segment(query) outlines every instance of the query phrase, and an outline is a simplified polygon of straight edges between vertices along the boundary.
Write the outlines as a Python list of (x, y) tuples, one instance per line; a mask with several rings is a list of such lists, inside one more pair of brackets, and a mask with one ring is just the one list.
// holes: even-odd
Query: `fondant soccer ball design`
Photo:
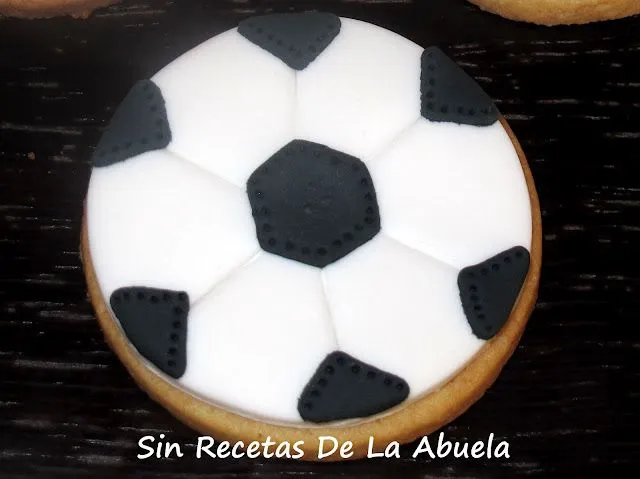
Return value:
[(436, 388), (463, 367), (508, 318), (528, 270), (531, 235), (530, 201), (518, 156), (492, 102), (472, 80), (437, 48), (422, 48), (391, 32), (363, 22), (321, 13), (267, 15), (251, 19), (195, 48), (132, 89), (114, 116), (95, 153), (87, 205), (91, 258), (103, 295), (133, 346), (158, 372), (194, 394), (241, 413), (269, 420), (323, 422), (374, 415)]

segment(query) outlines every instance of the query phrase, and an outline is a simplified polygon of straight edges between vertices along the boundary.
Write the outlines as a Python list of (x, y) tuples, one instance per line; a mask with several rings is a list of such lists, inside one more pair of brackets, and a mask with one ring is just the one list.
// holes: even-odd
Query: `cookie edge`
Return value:
[(468, 0), (482, 10), (499, 15), (508, 19), (549, 26), (562, 25), (580, 24), (619, 19), (633, 15), (640, 14), (640, 3), (635, 3), (635, 0), (588, 0), (577, 9), (574, 2), (570, 5), (562, 0), (539, 0), (527, 1), (501, 0)]
[(27, 19), (49, 18), (59, 16), (70, 15), (75, 18), (82, 19), (86, 19), (95, 10), (115, 3), (119, 3), (121, 0), (0, 0), (0, 16), (13, 17)]

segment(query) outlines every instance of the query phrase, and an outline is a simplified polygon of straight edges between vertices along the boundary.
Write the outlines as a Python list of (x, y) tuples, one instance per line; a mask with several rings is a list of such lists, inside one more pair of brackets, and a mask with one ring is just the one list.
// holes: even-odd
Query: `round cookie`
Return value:
[(633, 15), (640, 14), (640, 3), (636, 0), (468, 0), (485, 10), (513, 20), (530, 22), (550, 26), (568, 24), (581, 24), (599, 21), (617, 19)]
[(118, 0), (0, 0), (0, 15), (27, 18), (41, 18), (52, 17), (62, 15), (71, 15), (78, 18), (86, 18), (93, 10), (116, 2)]
[(407, 441), (438, 428), (466, 410), (489, 387), (516, 346), (536, 299), (541, 253), (540, 213), (534, 186), (523, 152), (492, 101), (458, 66), (435, 47), (424, 49), (389, 31), (367, 23), (323, 13), (257, 16), (191, 50), (149, 79), (136, 84), (116, 112), (95, 151), (85, 211), (82, 252), (90, 295), (107, 340), (140, 386), (184, 422), (219, 439), (242, 440), (304, 441), (305, 459), (314, 459), (319, 436), (329, 435), (354, 442), (354, 458), (365, 454), (369, 435), (380, 441)]

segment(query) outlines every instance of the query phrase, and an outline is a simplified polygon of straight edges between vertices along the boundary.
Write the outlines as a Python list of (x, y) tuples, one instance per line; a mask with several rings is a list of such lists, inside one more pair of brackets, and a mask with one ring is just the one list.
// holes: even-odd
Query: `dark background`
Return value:
[[(483, 12), (461, 0), (311, 1), (134, 1), (101, 10), (85, 21), (68, 18), (32, 21), (0, 18), (0, 477), (61, 477), (226, 478), (415, 477), (612, 476), (639, 470), (640, 330), (640, 181), (637, 168), (640, 157), (640, 17), (586, 26), (549, 28), (511, 22)], [(538, 304), (521, 343), (494, 387), (462, 417), (443, 429), (448, 440), (485, 440), (490, 432), (510, 442), (511, 460), (409, 458), (416, 444), (403, 448), (403, 460), (370, 460), (339, 464), (315, 464), (276, 460), (137, 460), (137, 440), (143, 435), (165, 433), (170, 440), (194, 445), (197, 434), (182, 425), (140, 391), (105, 344), (87, 297), (78, 251), (83, 200), (90, 172), (89, 157), (108, 118), (135, 80), (149, 76), (179, 54), (255, 13), (288, 10), (292, 4), (298, 9), (322, 9), (376, 23), (393, 30), (422, 45), (439, 44), (487, 90), (511, 124), (527, 153), (541, 200), (544, 236), (542, 277)]]

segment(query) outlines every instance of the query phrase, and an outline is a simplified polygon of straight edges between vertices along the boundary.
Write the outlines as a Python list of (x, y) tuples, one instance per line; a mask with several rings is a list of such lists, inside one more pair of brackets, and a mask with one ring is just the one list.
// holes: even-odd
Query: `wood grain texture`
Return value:
[[(636, 172), (640, 154), (640, 18), (576, 27), (547, 28), (514, 23), (482, 12), (462, 0), (402, 1), (215, 0), (128, 2), (98, 12), (85, 22), (68, 18), (32, 21), (0, 18), (0, 477), (69, 477), (218, 478), (353, 477), (370, 478), (479, 477), (612, 475), (639, 471), (637, 431), (639, 427), (640, 301), (640, 179)], [(537, 185), (543, 214), (544, 258), (538, 305), (519, 347), (494, 386), (467, 413), (442, 430), (450, 440), (485, 439), (490, 432), (511, 443), (511, 460), (409, 458), (415, 445), (404, 447), (402, 460), (367, 460), (346, 464), (312, 464), (279, 460), (136, 460), (136, 442), (143, 434), (166, 434), (171, 440), (189, 445), (186, 454), (192, 455), (196, 434), (176, 421), (138, 389), (105, 344), (88, 301), (78, 253), (83, 199), (89, 175), (88, 158), (114, 108), (135, 80), (150, 75), (175, 56), (253, 13), (289, 10), (294, 3), (297, 9), (322, 8), (377, 23), (424, 45), (438, 44), (471, 73), (496, 101), (524, 147)]]

